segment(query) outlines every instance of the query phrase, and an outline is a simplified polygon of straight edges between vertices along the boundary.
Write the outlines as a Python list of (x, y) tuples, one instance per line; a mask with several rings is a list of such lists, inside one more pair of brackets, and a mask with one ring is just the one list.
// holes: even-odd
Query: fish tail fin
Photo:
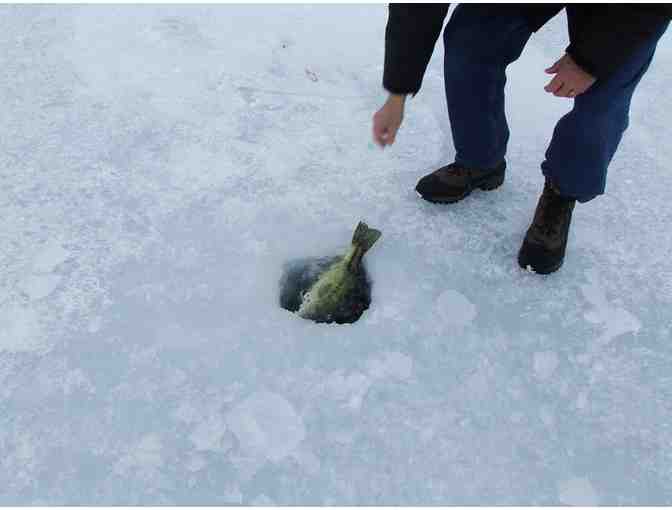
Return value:
[(378, 230), (368, 227), (364, 222), (359, 222), (354, 232), (352, 240), (352, 244), (361, 251), (361, 255), (364, 255), (375, 243), (380, 237), (382, 233)]

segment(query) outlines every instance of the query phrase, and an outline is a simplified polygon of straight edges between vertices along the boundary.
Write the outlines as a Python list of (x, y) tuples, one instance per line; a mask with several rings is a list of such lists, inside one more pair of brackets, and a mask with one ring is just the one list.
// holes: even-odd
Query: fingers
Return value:
[(396, 132), (385, 127), (376, 126), (374, 122), (373, 133), (373, 138), (375, 143), (382, 148), (388, 145), (392, 145), (394, 143)]
[(382, 132), (377, 130), (374, 125), (373, 134), (373, 138), (375, 143), (382, 148), (383, 147), (385, 146), (385, 134)]
[(546, 73), (550, 74), (554, 74), (558, 72), (560, 67), (560, 60), (558, 60), (550, 67), (545, 70)]
[(555, 76), (544, 88), (545, 91), (551, 93), (555, 94), (557, 91), (561, 89), (564, 84), (564, 83), (560, 78), (559, 76)]
[(570, 55), (566, 54), (545, 71), (549, 74), (555, 74), (554, 78), (544, 87), (545, 91), (552, 94), (557, 97), (574, 98), (584, 93), (592, 86), (596, 79), (577, 65), (573, 60)]
[(557, 97), (574, 98), (585, 92), (588, 88), (576, 85), (571, 82), (563, 81), (557, 76), (544, 88), (546, 92), (551, 93)]
[(396, 130), (390, 129), (386, 129), (382, 134), (380, 138), (381, 140), (380, 146), (383, 147), (394, 144), (394, 143), (396, 136)]
[(570, 88), (564, 83), (562, 83), (558, 89), (553, 92), (553, 95), (557, 97), (567, 97), (567, 93), (569, 92)]
[(545, 70), (546, 73), (550, 74), (554, 74), (559, 72), (568, 59), (568, 55), (566, 54), (565, 54), (555, 62), (552, 66)]
[(582, 93), (583, 92), (578, 92), (574, 89), (570, 87), (565, 84), (562, 89), (555, 94), (558, 97), (574, 98)]
[(374, 142), (383, 149), (386, 145), (391, 145), (394, 143), (399, 126), (398, 126), (391, 122), (383, 116), (374, 115), (373, 122), (373, 130), (372, 128)]
[(382, 121), (381, 121), (379, 113), (376, 113), (373, 117), (372, 133), (374, 142), (381, 147), (385, 147), (386, 129)]
[(585, 89), (562, 80), (561, 76), (557, 76), (543, 88), (545, 91), (552, 94), (557, 97), (563, 97), (572, 98), (577, 96), (584, 92)]
[(395, 97), (391, 96), (383, 107), (374, 114), (373, 119), (373, 141), (382, 148), (388, 145), (392, 145), (395, 141), (396, 135), (401, 125), (403, 118), (403, 97), (400, 101)]

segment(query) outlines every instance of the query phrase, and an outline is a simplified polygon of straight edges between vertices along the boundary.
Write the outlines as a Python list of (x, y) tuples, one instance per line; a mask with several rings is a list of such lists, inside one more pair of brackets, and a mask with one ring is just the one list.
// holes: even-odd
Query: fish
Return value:
[(338, 257), (321, 273), (317, 279), (303, 295), (301, 303), (297, 313), (300, 317), (318, 322), (354, 322), (368, 306), (368, 302), (362, 304), (362, 286), (367, 285), (366, 276), (363, 265), (363, 258), (381, 236), (381, 231), (369, 227), (363, 222), (359, 222), (353, 234), (351, 244), (344, 256)]

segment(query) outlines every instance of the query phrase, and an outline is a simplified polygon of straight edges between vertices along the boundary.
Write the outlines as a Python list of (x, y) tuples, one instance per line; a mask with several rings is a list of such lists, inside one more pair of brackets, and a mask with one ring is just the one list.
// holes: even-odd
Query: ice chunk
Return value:
[(39, 315), (32, 309), (19, 306), (12, 306), (0, 311), (0, 351), (19, 352), (37, 351), (43, 349), (42, 332), (39, 322)]
[(586, 275), (590, 283), (582, 285), (581, 290), (585, 298), (593, 308), (584, 313), (584, 318), (588, 321), (595, 324), (602, 324), (604, 328), (603, 332), (597, 340), (597, 345), (605, 345), (620, 336), (629, 333), (637, 333), (641, 328), (641, 323), (638, 318), (627, 310), (610, 304), (607, 298), (606, 293), (602, 285), (600, 284), (598, 275), (588, 271)]
[(242, 494), (239, 487), (232, 485), (224, 487), (221, 493), (221, 496), (224, 502), (236, 505), (242, 504)]
[(337, 372), (330, 375), (326, 380), (325, 385), (330, 394), (337, 400), (347, 400), (358, 395), (363, 395), (367, 392), (371, 385), (371, 380), (366, 376), (360, 373), (355, 373), (345, 376), (339, 372)]
[(255, 506), (277, 506), (275, 502), (264, 494), (260, 494), (253, 500), (252, 501), (252, 505)]
[(62, 277), (58, 275), (30, 275), (19, 284), (20, 289), (28, 295), (31, 300), (38, 300), (49, 296), (56, 288), (61, 281)]
[(314, 453), (307, 449), (299, 449), (293, 453), (293, 457), (299, 465), (309, 473), (309, 474), (314, 475), (318, 473), (320, 469), (321, 465), (320, 460)]
[(197, 451), (215, 451), (224, 452), (229, 450), (233, 445), (221, 442), (227, 430), (223, 417), (219, 415), (213, 415), (200, 422), (191, 433), (190, 438)]
[(253, 394), (233, 409), (227, 417), (227, 423), (239, 441), (242, 449), (257, 456), (262, 456), (277, 462), (292, 453), (305, 436), (305, 429), (302, 419), (295, 411), (292, 405), (286, 399), (279, 395), (271, 392), (262, 391)]
[(68, 250), (63, 248), (59, 243), (51, 243), (46, 246), (35, 258), (33, 261), (33, 270), (38, 273), (47, 273), (52, 271), (59, 265), (68, 259), (71, 254)]
[(96, 392), (95, 387), (85, 373), (80, 369), (75, 369), (68, 372), (65, 376), (65, 380), (63, 386), (64, 395), (70, 395), (77, 390), (92, 394)]
[(205, 460), (200, 456), (196, 455), (192, 457), (188, 461), (185, 466), (188, 471), (195, 473), (203, 469), (207, 464)]
[(155, 434), (148, 434), (141, 439), (135, 446), (130, 448), (128, 452), (118, 460), (114, 467), (114, 472), (121, 476), (129, 476), (131, 470), (137, 470), (145, 475), (149, 475), (159, 469), (162, 465), (162, 446), (160, 438)]
[(540, 419), (546, 427), (553, 427), (555, 424), (555, 415), (552, 409), (548, 406), (543, 406), (540, 408), (539, 415)]
[(440, 317), (443, 321), (455, 326), (465, 326), (475, 319), (477, 312), (477, 307), (462, 294), (454, 290), (449, 289), (441, 293), (437, 299), (434, 306), (434, 313)]

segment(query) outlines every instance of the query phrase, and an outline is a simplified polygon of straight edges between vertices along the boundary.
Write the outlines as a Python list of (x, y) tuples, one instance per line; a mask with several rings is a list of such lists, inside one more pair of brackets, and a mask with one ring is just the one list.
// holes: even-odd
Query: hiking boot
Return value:
[(474, 189), (493, 190), (501, 185), (504, 180), (506, 164), (504, 160), (494, 168), (486, 169), (469, 168), (453, 163), (437, 170), (425, 176), (420, 180), (415, 188), (422, 198), (430, 202), (449, 203), (457, 202), (470, 194)]
[(547, 179), (543, 191), (539, 200), (533, 221), (528, 230), (518, 255), (519, 266), (524, 269), (529, 267), (537, 273), (548, 274), (558, 270), (563, 264), (572, 214), (575, 204), (575, 199), (561, 196)]

